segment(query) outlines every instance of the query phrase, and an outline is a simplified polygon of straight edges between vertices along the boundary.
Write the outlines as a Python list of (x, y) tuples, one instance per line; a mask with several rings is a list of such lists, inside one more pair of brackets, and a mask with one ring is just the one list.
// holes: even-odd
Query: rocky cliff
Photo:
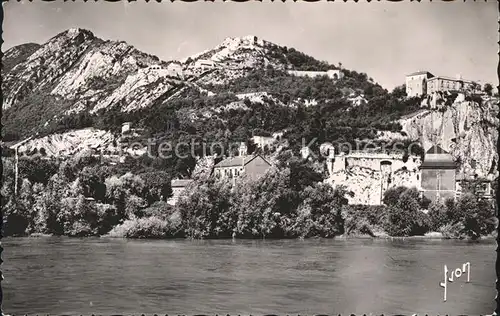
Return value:
[(451, 153), (461, 165), (460, 171), (467, 173), (475, 173), (481, 176), (486, 176), (491, 173), (495, 175), (498, 158), (496, 144), (498, 136), (498, 99), (484, 98), (481, 102), (473, 101), (467, 101), (463, 98), (457, 98), (453, 104), (439, 109), (427, 109), (406, 117), (400, 120), (403, 130), (411, 139), (420, 141), (426, 151), (434, 144), (438, 144), (445, 150)]
[(109, 150), (116, 151), (119, 149), (114, 146), (116, 138), (109, 132), (92, 128), (66, 132), (33, 139), (27, 142), (19, 147), (19, 154), (25, 154), (35, 152), (42, 153), (47, 156), (61, 156), (71, 155), (88, 149), (92, 149), (100, 151)]

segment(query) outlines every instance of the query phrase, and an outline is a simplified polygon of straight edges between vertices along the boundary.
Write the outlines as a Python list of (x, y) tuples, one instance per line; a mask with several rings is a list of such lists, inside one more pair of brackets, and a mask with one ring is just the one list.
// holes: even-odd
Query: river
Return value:
[[(80, 239), (49, 237), (45, 238), (7, 238), (3, 240), (5, 262), (2, 266), (5, 278), (3, 282), (4, 296), (3, 311), (10, 314), (130, 314), (134, 313), (155, 314), (271, 314), (367, 314), (462, 314), (475, 315), (492, 313), (495, 307), (495, 240), (478, 243), (449, 240), (383, 240), (361, 239), (335, 240), (316, 239), (306, 240), (227, 240), (205, 241), (171, 240), (129, 240), (98, 238)], [(447, 302), (442, 301), (444, 289), (438, 284), (444, 279), (443, 265), (447, 265), (452, 271), (466, 262), (471, 262), (470, 283), (466, 283), (465, 274), (448, 285)]]

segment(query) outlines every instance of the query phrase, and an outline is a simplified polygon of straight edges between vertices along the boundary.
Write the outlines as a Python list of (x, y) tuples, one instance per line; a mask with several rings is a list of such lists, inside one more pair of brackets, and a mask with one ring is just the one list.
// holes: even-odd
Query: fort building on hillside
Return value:
[(434, 92), (455, 91), (473, 90), (476, 88), (474, 82), (469, 80), (464, 80), (459, 74), (456, 78), (441, 76), (435, 76), (431, 73), (427, 71), (417, 71), (406, 76), (406, 92), (408, 97), (416, 97), (430, 94)]
[(419, 188), (420, 178), (419, 166), (421, 161), (420, 157), (415, 155), (406, 156), (401, 152), (388, 153), (384, 152), (377, 152), (355, 151), (347, 153), (334, 153), (334, 148), (329, 149), (325, 148), (323, 150), (328, 150), (327, 156), (327, 168), (330, 176), (327, 181), (334, 185), (344, 185), (350, 191), (354, 193), (354, 197), (348, 197), (350, 204), (378, 205), (382, 204), (383, 197), (387, 189), (398, 186), (414, 187)]
[(473, 184), (476, 189), (476, 194), (485, 199), (493, 198), (492, 178), (479, 179), (474, 176), (465, 176), (457, 172), (459, 167), (452, 155), (436, 144), (426, 151), (423, 162), (420, 157), (414, 155), (406, 156), (401, 153), (392, 153), (357, 151), (346, 153), (333, 153), (335, 148), (321, 148), (327, 156), (327, 169), (330, 177), (325, 181), (335, 186), (340, 185), (346, 186), (347, 190), (353, 192), (354, 196), (348, 198), (350, 204), (378, 205), (382, 204), (385, 192), (390, 188), (404, 186), (409, 188), (413, 187), (420, 191), (422, 195), (432, 201), (443, 201), (448, 198), (459, 198), (466, 186)]
[(330, 79), (337, 80), (341, 79), (344, 77), (344, 73), (339, 69), (331, 69), (327, 71), (304, 71), (292, 70), (288, 70), (288, 73), (295, 76), (308, 77), (313, 78), (322, 76), (326, 76), (330, 78)]
[(210, 60), (203, 59), (199, 59), (195, 61), (195, 67), (202, 68), (200, 69), (207, 70), (216, 68), (216, 64), (214, 61)]
[(239, 155), (237, 156), (224, 159), (215, 165), (213, 171), (214, 176), (219, 178), (234, 179), (238, 178), (244, 173), (253, 179), (256, 179), (263, 175), (272, 165), (260, 155), (247, 155), (247, 147), (245, 143), (241, 143), (239, 150)]
[(463, 80), (460, 75), (455, 78), (441, 76), (433, 77), (427, 80), (427, 94), (432, 94), (430, 93), (441, 91), (441, 92), (446, 91), (457, 91), (470, 90), (474, 89), (474, 83), (469, 80)]
[(432, 201), (442, 201), (448, 198), (455, 198), (456, 194), (456, 175), (457, 165), (454, 161), (452, 156), (438, 145), (433, 145), (425, 154), (424, 161), (420, 167), (421, 171), (421, 187), (423, 195)]

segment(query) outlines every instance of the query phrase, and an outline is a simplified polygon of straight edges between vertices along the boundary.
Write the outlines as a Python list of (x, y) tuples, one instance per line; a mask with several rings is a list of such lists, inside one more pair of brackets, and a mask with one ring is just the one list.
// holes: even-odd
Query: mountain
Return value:
[[(80, 29), (71, 29), (57, 35), (42, 45), (29, 44), (13, 47), (6, 52), (3, 62), (4, 70), (2, 87), (4, 95), (3, 109), (7, 110), (14, 106), (16, 110), (6, 111), (4, 123), (8, 132), (15, 126), (24, 125), (23, 131), (12, 131), (26, 136), (39, 130), (40, 125), (57, 119), (67, 114), (73, 114), (85, 111), (94, 114), (101, 110), (107, 110), (117, 107), (122, 111), (128, 112), (147, 107), (163, 102), (186, 87), (197, 88), (197, 82), (206, 83), (219, 83), (243, 76), (249, 69), (270, 65), (282, 70), (288, 62), (286, 56), (280, 53), (280, 47), (271, 43), (259, 40), (252, 36), (240, 38), (229, 38), (215, 48), (181, 62), (172, 61), (168, 62), (162, 61), (155, 56), (143, 53), (124, 42), (102, 40), (94, 36), (91, 31)], [(197, 62), (202, 59), (211, 59), (215, 66), (207, 72)]]
[[(133, 138), (144, 145), (149, 137), (176, 142), (189, 139), (203, 140), (209, 143), (221, 142), (246, 141), (254, 135), (269, 135), (273, 133), (284, 133), (294, 151), (301, 147), (301, 139), (336, 142), (377, 141), (419, 141), (424, 149), (436, 141), (463, 163), (464, 168), (478, 170), (483, 175), (493, 169), (498, 160), (495, 148), (498, 122), (494, 108), (495, 100), (453, 98), (444, 109), (422, 108), (422, 98), (405, 98), (404, 88), (389, 92), (373, 81), (369, 76), (318, 60), (293, 48), (278, 45), (253, 36), (228, 38), (214, 48), (179, 61), (162, 61), (157, 57), (140, 51), (125, 42), (99, 39), (89, 30), (74, 28), (61, 33), (41, 45), (32, 43), (16, 46), (5, 52), (2, 62), (3, 123), (2, 136), (4, 141), (17, 141), (30, 136), (36, 138), (25, 145), (26, 151), (43, 149), (49, 155), (72, 154), (84, 148), (79, 143), (107, 151), (117, 141), (122, 122), (130, 122), (142, 131)], [(342, 74), (341, 81), (327, 76), (327, 71)], [(302, 76), (306, 71), (323, 72), (321, 76)]]
[(35, 43), (25, 43), (27, 44), (22, 44), (12, 48), (7, 51), (2, 58), (3, 70), (4, 72), (8, 72), (17, 65), (22, 63), (40, 47), (40, 45)]
[[(144, 96), (129, 87), (133, 84), (138, 89), (142, 83), (132, 82), (134, 75), (139, 78), (138, 71), (160, 62), (157, 57), (142, 53), (124, 42), (106, 41), (96, 38), (92, 32), (80, 29), (71, 29), (57, 35), (44, 44), (38, 46), (22, 47), (16, 46), (6, 52), (6, 56), (23, 56), (15, 66), (10, 66), (12, 58), (4, 59), (4, 72), (2, 86), (4, 97), (3, 109), (5, 118), (4, 123), (8, 131), (10, 126), (20, 124), (24, 126), (23, 135), (33, 133), (39, 126), (66, 114), (92, 110), (104, 107), (112, 103), (124, 102), (133, 94), (139, 102)], [(168, 79), (156, 81), (156, 86), (166, 89), (173, 86)], [(146, 94), (159, 93), (152, 89), (147, 89)], [(122, 91), (123, 95), (117, 96), (117, 91)], [(123, 87), (129, 88), (125, 93)]]

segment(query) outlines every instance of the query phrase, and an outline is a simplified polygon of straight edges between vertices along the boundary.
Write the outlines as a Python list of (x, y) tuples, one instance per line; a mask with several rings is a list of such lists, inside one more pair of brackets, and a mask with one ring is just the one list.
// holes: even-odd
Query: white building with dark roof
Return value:
[(419, 71), (406, 75), (406, 92), (408, 97), (415, 97), (425, 95), (427, 94), (427, 81), (431, 78), (435, 76), (427, 71)]
[(460, 91), (469, 90), (473, 91), (480, 89), (480, 85), (475, 84), (474, 81), (462, 79), (461, 75), (459, 75), (455, 78), (443, 76), (435, 76), (431, 73), (427, 71), (417, 71), (406, 76), (406, 92), (408, 97), (416, 97), (431, 94), (435, 92), (454, 91)]

